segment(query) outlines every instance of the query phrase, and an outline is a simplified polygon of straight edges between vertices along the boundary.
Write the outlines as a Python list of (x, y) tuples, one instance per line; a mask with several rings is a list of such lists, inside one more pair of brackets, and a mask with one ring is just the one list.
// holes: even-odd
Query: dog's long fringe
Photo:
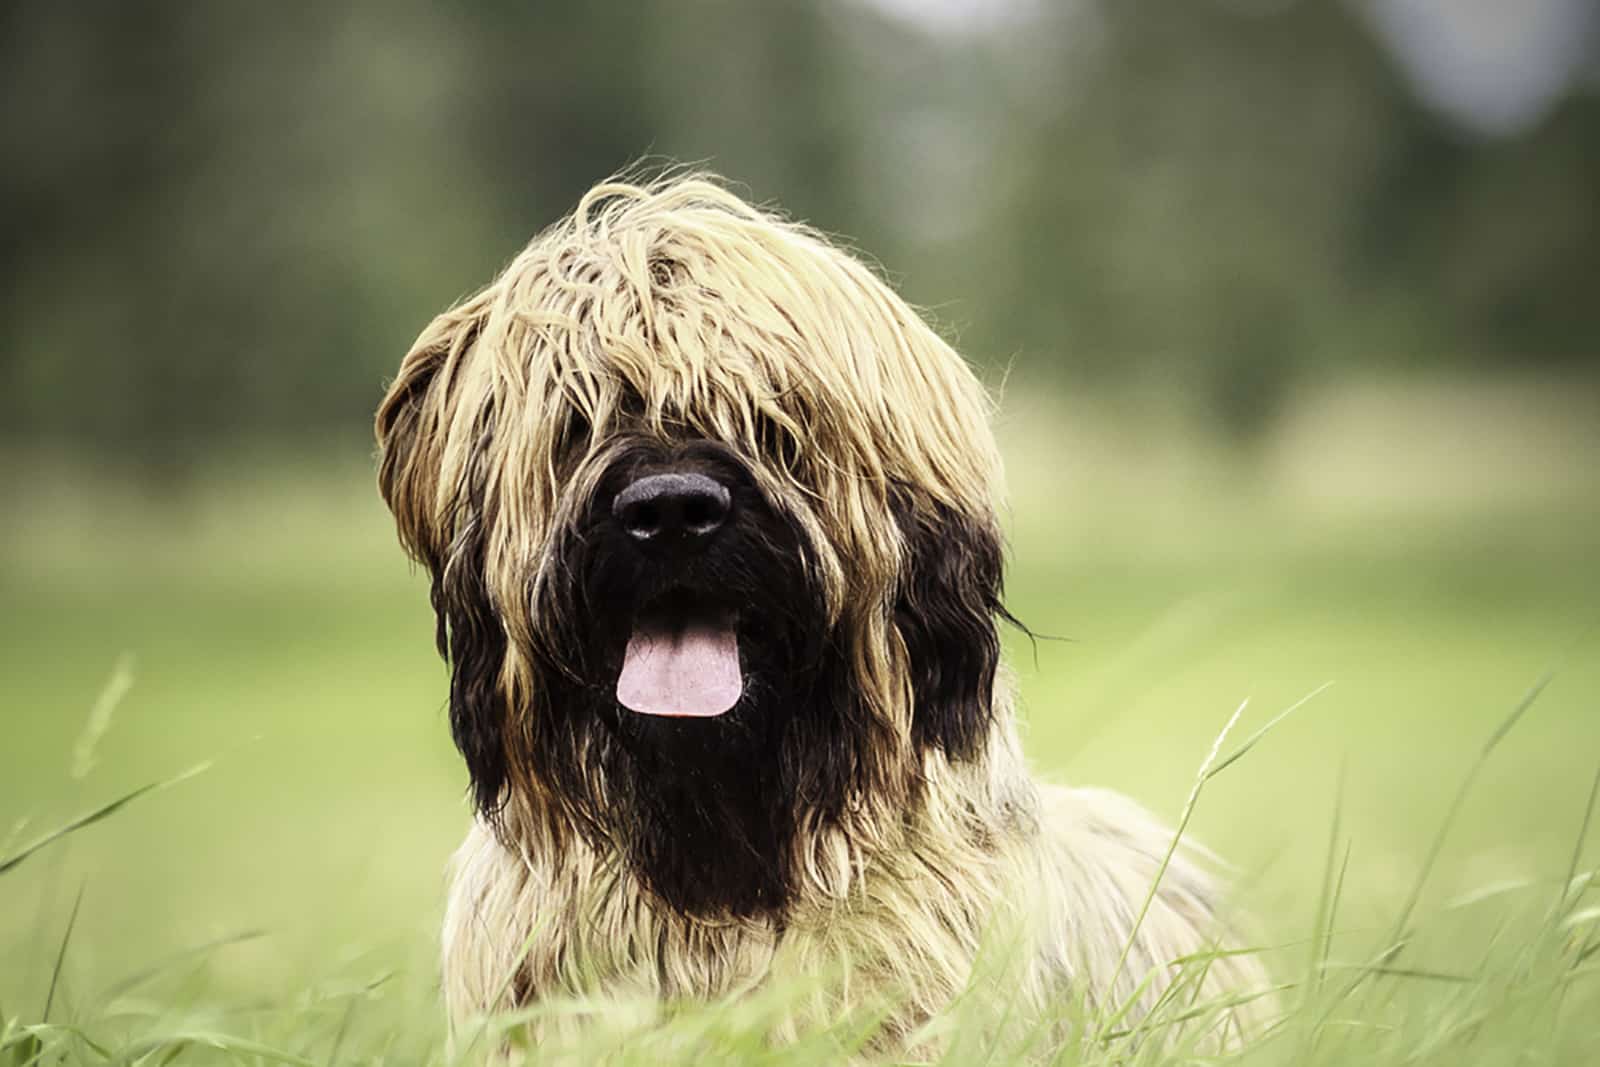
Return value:
[[(612, 987), (667, 997), (722, 995), (775, 974), (839, 974), (834, 1003), (892, 988), (902, 1000), (890, 1030), (905, 1035), (960, 992), (997, 917), (1011, 914), (1034, 946), (1017, 988), (1033, 1000), (1066, 995), (1155, 1002), (1166, 982), (1142, 980), (1219, 939), (1217, 887), (1191, 854), (1177, 853), (1137, 935), (1131, 903), (1141, 900), (1170, 841), (1158, 822), (1115, 795), (1035, 786), (1022, 763), (1005, 672), (997, 682), (990, 738), (975, 759), (914, 752), (906, 650), (891, 617), (907, 549), (891, 513), (891, 493), (994, 527), (1004, 488), (986, 391), (963, 360), (870, 270), (806, 226), (754, 208), (707, 176), (674, 175), (653, 182), (607, 181), (587, 193), (571, 216), (536, 238), (488, 287), (430, 323), (407, 355), (378, 415), (382, 488), (408, 550), (438, 575), (461, 567), (466, 530), (482, 538), (481, 576), (508, 639), (500, 686), (507, 707), (537, 715), (541, 696), (526, 651), (542, 639), (534, 611), (548, 544), (603, 474), (614, 437), (643, 430), (668, 441), (708, 437), (742, 453), (767, 499), (808, 535), (829, 627), (846, 641), (857, 689), (884, 742), (873, 750), (875, 787), (836, 825), (797, 812), (799, 885), (782, 934), (760, 920), (701, 923), (659, 912), (606, 856), (568, 847), (553, 864), (543, 850), (562, 834), (533, 782), (515, 777), (500, 833), (480, 823), (458, 854), (445, 933), (446, 993), (454, 1020), (509, 1007), (493, 1000), (591, 991), (594, 975), (612, 975)], [(1260, 988), (1266, 976), (1251, 955), (1225, 955), (1210, 965), (1205, 990)]]
[[(479, 522), (487, 532), (483, 563), (489, 593), (510, 639), (502, 686), (512, 706), (537, 706), (536, 681), (522, 650), (540, 640), (526, 576), (541, 582), (542, 547), (605, 468), (606, 445), (615, 433), (644, 427), (667, 440), (695, 436), (724, 442), (748, 457), (767, 497), (801, 526), (817, 552), (815, 581), (830, 615), (825, 624), (853, 633), (857, 689), (884, 731), (883, 768), (902, 769), (910, 758), (911, 713), (903, 657), (887, 621), (905, 548), (895, 525), (884, 520), (894, 485), (916, 486), (916, 503), (936, 502), (992, 526), (1003, 491), (1002, 466), (989, 429), (989, 397), (966, 363), (872, 272), (806, 226), (761, 212), (704, 175), (639, 184), (613, 180), (592, 188), (569, 217), (536, 238), (488, 287), (431, 322), (408, 353), (378, 415), (382, 486), (408, 550), (437, 571), (461, 565), (453, 552), (465, 523)], [(892, 783), (904, 776), (886, 772), (876, 796), (886, 808), (900, 803)]]

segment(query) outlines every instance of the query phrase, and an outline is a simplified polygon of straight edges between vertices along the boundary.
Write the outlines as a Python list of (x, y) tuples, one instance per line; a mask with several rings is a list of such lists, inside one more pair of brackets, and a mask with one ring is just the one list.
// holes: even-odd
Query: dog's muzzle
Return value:
[[(731, 610), (711, 606), (708, 599), (688, 589), (675, 589), (645, 605), (636, 618), (617, 681), (616, 696), (621, 705), (641, 714), (680, 717), (715, 717), (728, 711), (738, 702), (743, 690), (735, 615)], [(611, 514), (638, 549), (658, 563), (671, 564), (706, 549), (732, 514), (732, 497), (726, 485), (703, 473), (665, 472), (638, 478), (617, 494)]]

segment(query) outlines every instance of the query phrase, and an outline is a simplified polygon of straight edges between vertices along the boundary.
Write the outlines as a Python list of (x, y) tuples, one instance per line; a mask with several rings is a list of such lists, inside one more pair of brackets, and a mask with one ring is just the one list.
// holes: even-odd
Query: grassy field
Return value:
[[(1294, 982), (1304, 975), (1331, 864), (1342, 878), (1327, 983), (1280, 1038), (1251, 1054), (1258, 1062), (1511, 1062), (1593, 1062), (1600, 1056), (1599, 891), (1562, 892), (1569, 874), (1593, 869), (1600, 845), (1575, 854), (1600, 756), (1600, 497), (1580, 419), (1565, 438), (1542, 420), (1482, 426), (1460, 412), (1421, 429), (1345, 398), (1311, 411), (1247, 464), (1168, 432), (1129, 439), (1048, 413), (1017, 411), (1002, 424), (1013, 472), (1011, 607), (1046, 640), (1007, 639), (1026, 710), (1028, 749), (1042, 776), (1118, 787), (1175, 820), (1216, 732), (1246, 698), (1237, 740), (1313, 689), (1332, 684), (1205, 789), (1189, 829), (1239, 866), (1240, 894)], [(444, 860), (465, 826), (464, 781), (443, 720), (446, 673), (433, 655), (424, 580), (406, 569), (365, 470), (303, 472), (280, 464), (274, 476), (230, 477), (160, 501), (34, 478), (0, 541), (0, 860), (74, 814), (207, 760), (210, 768), (34, 855), (0, 878), (0, 1063), (136, 1060), (178, 1050), (197, 1062), (421, 1062), (442, 1056), (443, 1027), (432, 982)], [(804, 1063), (817, 1049), (761, 1050), (759, 1005), (686, 1016), (629, 1052), (659, 1063), (718, 1051)], [(1455, 815), (1421, 890), (1413, 939), (1382, 975), (1358, 968), (1384, 946), (1448, 814)], [(125, 656), (132, 683), (90, 748), (83, 742), (90, 709)], [(1483, 763), (1458, 811), (1452, 800), (1497, 728), (1552, 667), (1550, 684)]]

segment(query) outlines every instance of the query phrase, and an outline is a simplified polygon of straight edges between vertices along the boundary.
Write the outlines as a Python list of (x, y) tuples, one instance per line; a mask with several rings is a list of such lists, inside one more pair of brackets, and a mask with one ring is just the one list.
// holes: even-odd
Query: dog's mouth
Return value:
[(639, 714), (674, 717), (718, 717), (734, 707), (743, 691), (735, 613), (687, 590), (678, 589), (650, 602), (637, 614), (615, 687), (618, 703)]

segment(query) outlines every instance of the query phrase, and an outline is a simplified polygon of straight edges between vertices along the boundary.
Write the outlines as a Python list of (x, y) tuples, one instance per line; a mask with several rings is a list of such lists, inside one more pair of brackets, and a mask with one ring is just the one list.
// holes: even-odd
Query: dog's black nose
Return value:
[(665, 550), (690, 550), (702, 547), (725, 522), (731, 510), (731, 495), (726, 487), (710, 477), (700, 473), (661, 473), (640, 478), (618, 493), (612, 507), (613, 516), (633, 539), (642, 546)]

